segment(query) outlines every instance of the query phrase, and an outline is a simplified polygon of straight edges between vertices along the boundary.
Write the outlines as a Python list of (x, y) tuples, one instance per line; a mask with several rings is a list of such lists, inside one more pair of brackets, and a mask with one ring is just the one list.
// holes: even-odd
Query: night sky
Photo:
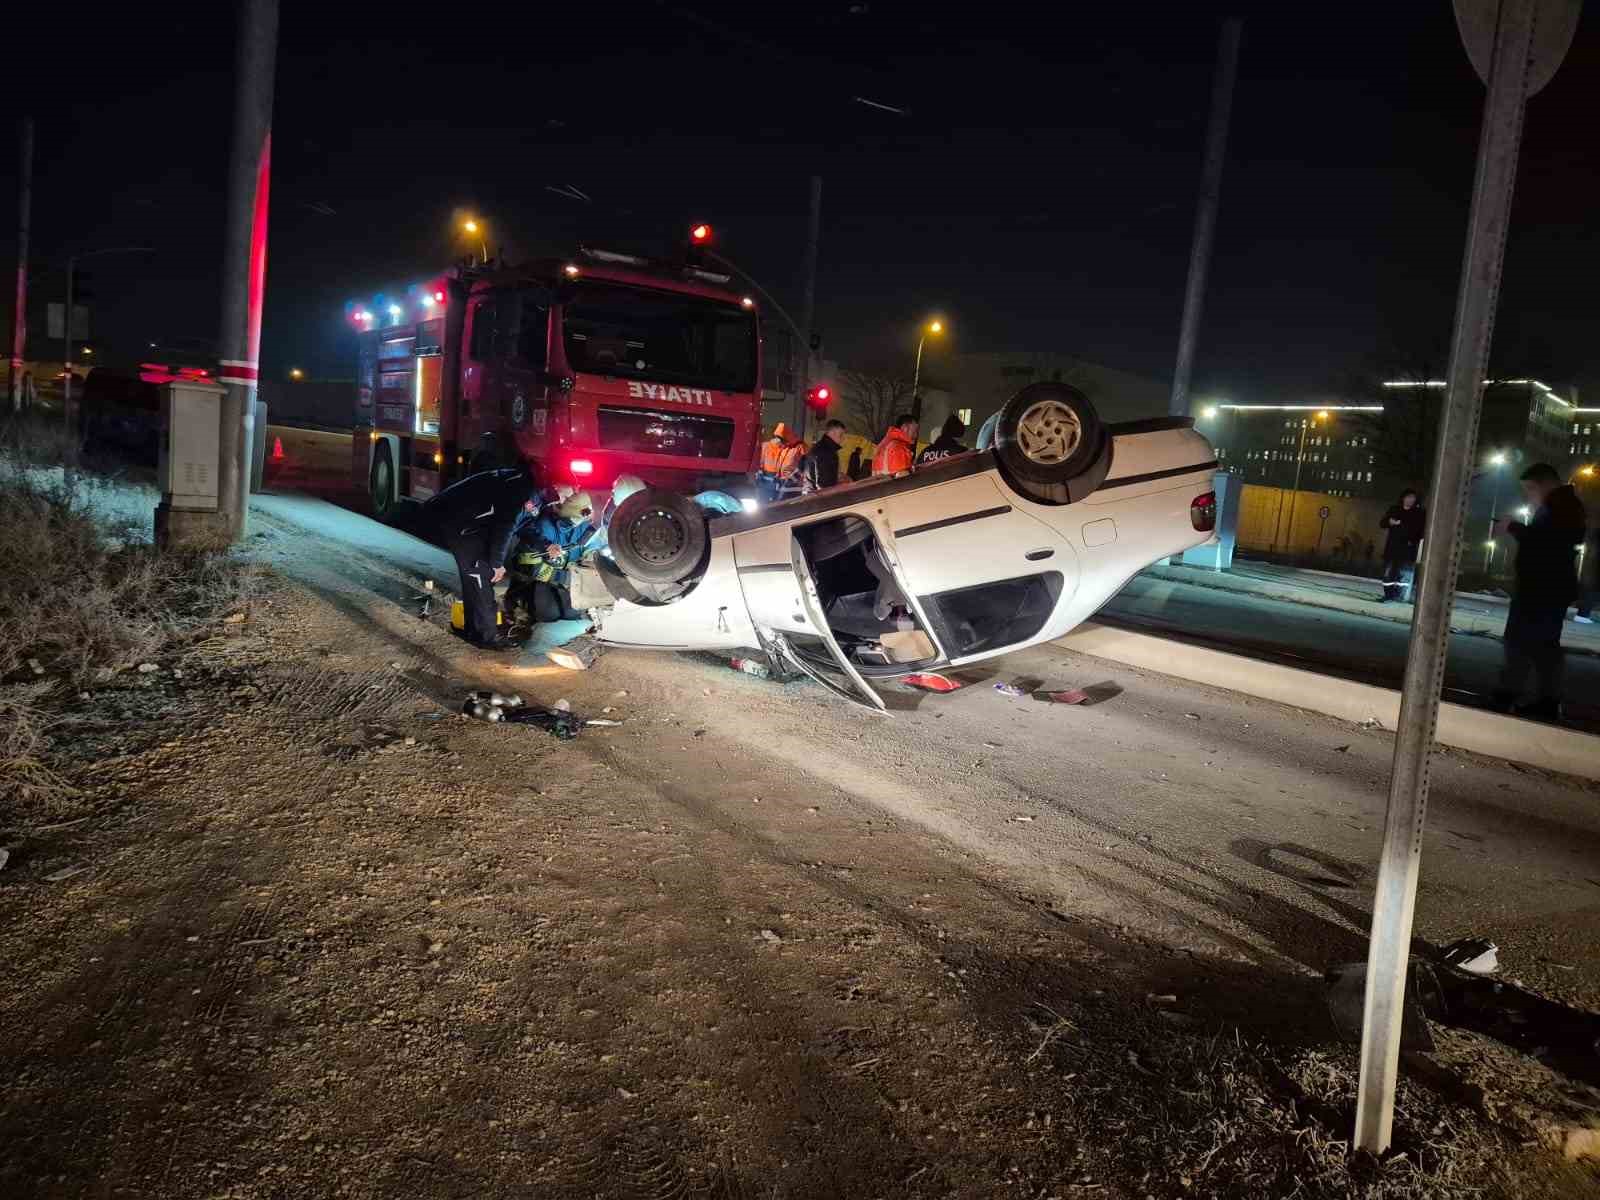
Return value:
[[(796, 310), (809, 174), (825, 178), (817, 321), (828, 357), (869, 365), (907, 360), (917, 318), (936, 310), (950, 317), (956, 350), (1056, 350), (1168, 380), (1172, 371), (1220, 16), (1237, 11), (1246, 22), (1215, 255), (1197, 366), (1196, 393), (1245, 401), (1281, 400), (1325, 390), (1376, 355), (1425, 354), (1444, 344), (1452, 315), (1483, 92), (1460, 47), (1449, 5), (1089, 5), (1048, 25), (1033, 6), (858, 3), (339, 5), (284, 0), (278, 64), (265, 370), (348, 376), (353, 347), (340, 318), (345, 300), (426, 275), (466, 248), (451, 235), (455, 214), (470, 209), (490, 223), (491, 243), (519, 255), (589, 243), (665, 251), (695, 219), (715, 223), (723, 250)], [(232, 5), (145, 5), (22, 29), (30, 60), (10, 81), (9, 115), (31, 107), (38, 123), (33, 257), (36, 297), (59, 298), (59, 261), (68, 251), (144, 242), (157, 252), (95, 263), (94, 341), (103, 356), (128, 357), (149, 341), (214, 338), (231, 89)], [(1591, 3), (1567, 64), (1529, 109), (1496, 347), (1497, 364), (1600, 396), (1595, 284), (1600, 274), (1600, 223), (1591, 218), (1600, 177), (1600, 14)], [(0, 229), (15, 229), (15, 148), (8, 129), (0, 185)], [(547, 190), (577, 186), (588, 204)]]

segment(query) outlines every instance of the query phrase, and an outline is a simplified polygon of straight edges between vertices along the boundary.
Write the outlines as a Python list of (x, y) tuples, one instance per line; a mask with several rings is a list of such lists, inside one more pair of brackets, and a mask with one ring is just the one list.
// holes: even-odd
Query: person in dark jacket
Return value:
[(539, 491), (531, 472), (525, 465), (469, 475), (438, 494), (423, 505), (423, 516), (455, 559), (460, 574), (464, 616), (464, 634), (469, 642), (484, 649), (501, 650), (515, 645), (500, 636), (497, 626), (494, 587), (506, 574), (506, 559), (521, 530), (535, 521), (539, 508)]
[(847, 465), (847, 475), (851, 481), (859, 481), (867, 477), (869, 473), (869, 468), (864, 460), (860, 446), (854, 448)]
[(832, 488), (840, 482), (839, 454), (846, 428), (842, 421), (834, 419), (827, 422), (816, 444), (807, 454), (803, 469), (814, 487), (818, 490)]
[(1426, 527), (1426, 513), (1415, 490), (1407, 489), (1387, 511), (1379, 526), (1386, 534), (1383, 556), (1384, 569), (1382, 602), (1409, 600), (1419, 549)]
[(945, 421), (936, 440), (922, 450), (916, 461), (916, 465), (920, 466), (956, 455), (967, 453), (969, 449), (961, 440), (967, 431), (965, 423), (953, 412)]
[[(1578, 594), (1577, 549), (1586, 534), (1585, 511), (1575, 492), (1549, 464), (1541, 463), (1529, 467), (1520, 477), (1523, 494), (1536, 511), (1526, 524), (1504, 518), (1494, 520), (1494, 534), (1510, 536), (1516, 543), (1514, 591), (1503, 636), (1504, 668), (1496, 698), (1501, 706), (1527, 716), (1552, 720), (1560, 718), (1564, 660), (1560, 639), (1567, 606)], [(1531, 674), (1537, 677), (1537, 700), (1530, 705), (1518, 706)]]

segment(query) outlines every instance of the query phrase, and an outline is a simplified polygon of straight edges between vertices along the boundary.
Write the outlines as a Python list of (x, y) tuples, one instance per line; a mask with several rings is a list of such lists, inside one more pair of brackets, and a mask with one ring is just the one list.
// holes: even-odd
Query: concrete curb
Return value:
[[(1146, 578), (1342, 612), (1407, 626), (1411, 624), (1413, 608), (1412, 604), (1385, 604), (1285, 583), (1245, 578), (1188, 567), (1169, 567), (1155, 564), (1139, 574)], [(1498, 611), (1491, 614), (1475, 613), (1453, 605), (1450, 626), (1452, 633), (1487, 637), (1497, 641), (1501, 639), (1508, 600), (1468, 593), (1457, 593), (1457, 606), (1463, 601), (1495, 605)], [(1563, 639), (1569, 653), (1600, 654), (1600, 636), (1590, 635), (1588, 627), (1564, 626)]]
[[(1374, 721), (1390, 732), (1398, 725), (1400, 692), (1140, 633), (1087, 623), (1055, 642), (1065, 649), (1191, 681), (1227, 689), (1353, 723)], [(1558, 727), (1445, 702), (1440, 707), (1437, 743), (1588, 779), (1600, 780), (1600, 737)]]

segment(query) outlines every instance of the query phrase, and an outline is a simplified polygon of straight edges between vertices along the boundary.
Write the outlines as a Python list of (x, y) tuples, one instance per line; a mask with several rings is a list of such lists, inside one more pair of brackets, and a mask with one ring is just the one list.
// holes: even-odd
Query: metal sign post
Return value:
[(1456, 0), (1458, 23), (1469, 54), (1488, 87), (1450, 357), (1448, 385), (1433, 476), (1434, 494), (1425, 535), (1422, 580), (1407, 657), (1367, 962), (1355, 1147), (1382, 1154), (1390, 1145), (1405, 993), (1428, 787), (1428, 765), (1434, 739), (1467, 496), (1514, 183), (1524, 107), (1531, 85), (1547, 81), (1569, 45), (1581, 0)]

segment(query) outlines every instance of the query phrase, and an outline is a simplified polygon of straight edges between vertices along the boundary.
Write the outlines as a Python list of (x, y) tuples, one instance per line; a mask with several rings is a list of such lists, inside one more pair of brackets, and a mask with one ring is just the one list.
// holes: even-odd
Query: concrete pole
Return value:
[(227, 391), (222, 401), (219, 461), (219, 535), (231, 542), (243, 536), (247, 519), (262, 304), (265, 281), (272, 103), (279, 10), (278, 0), (241, 0), (235, 72), (236, 86), (232, 149), (228, 173), (227, 211), (223, 259), (219, 353), (222, 368), (219, 378)]
[(65, 294), (63, 334), (63, 419), (68, 442), (68, 463), (75, 463), (77, 456), (77, 414), (73, 395), (72, 354), (74, 276), (76, 259), (69, 256), (66, 267)]
[(1432, 752), (1446, 655), (1450, 613), (1460, 559), (1462, 526), (1472, 474), (1485, 375), (1512, 199), (1533, 44), (1535, 0), (1501, 0), (1498, 15), (1447, 377), (1448, 384), (1433, 475), (1434, 503), (1429, 507), (1422, 570), (1404, 676), (1383, 843), (1375, 894), (1366, 976), (1355, 1143), (1358, 1149), (1381, 1155), (1390, 1145), (1408, 967)]
[(805, 341), (800, 349), (804, 366), (803, 375), (799, 382), (796, 399), (798, 426), (804, 434), (807, 409), (805, 399), (814, 377), (814, 354), (811, 343), (814, 336), (816, 276), (819, 245), (822, 177), (813, 175), (810, 179), (810, 196), (807, 239), (803, 262), (802, 305), (801, 325)]
[(1174, 378), (1168, 414), (1187, 417), (1189, 404), (1189, 387), (1211, 252), (1243, 22), (1231, 17), (1223, 22), (1214, 79), (1208, 134)]
[(32, 118), (24, 116), (20, 124), (19, 202), (19, 219), (15, 292), (15, 305), (9, 379), (11, 407), (14, 413), (21, 411), (26, 399), (23, 389), (23, 378), (27, 336), (27, 276), (28, 270), (34, 128)]

